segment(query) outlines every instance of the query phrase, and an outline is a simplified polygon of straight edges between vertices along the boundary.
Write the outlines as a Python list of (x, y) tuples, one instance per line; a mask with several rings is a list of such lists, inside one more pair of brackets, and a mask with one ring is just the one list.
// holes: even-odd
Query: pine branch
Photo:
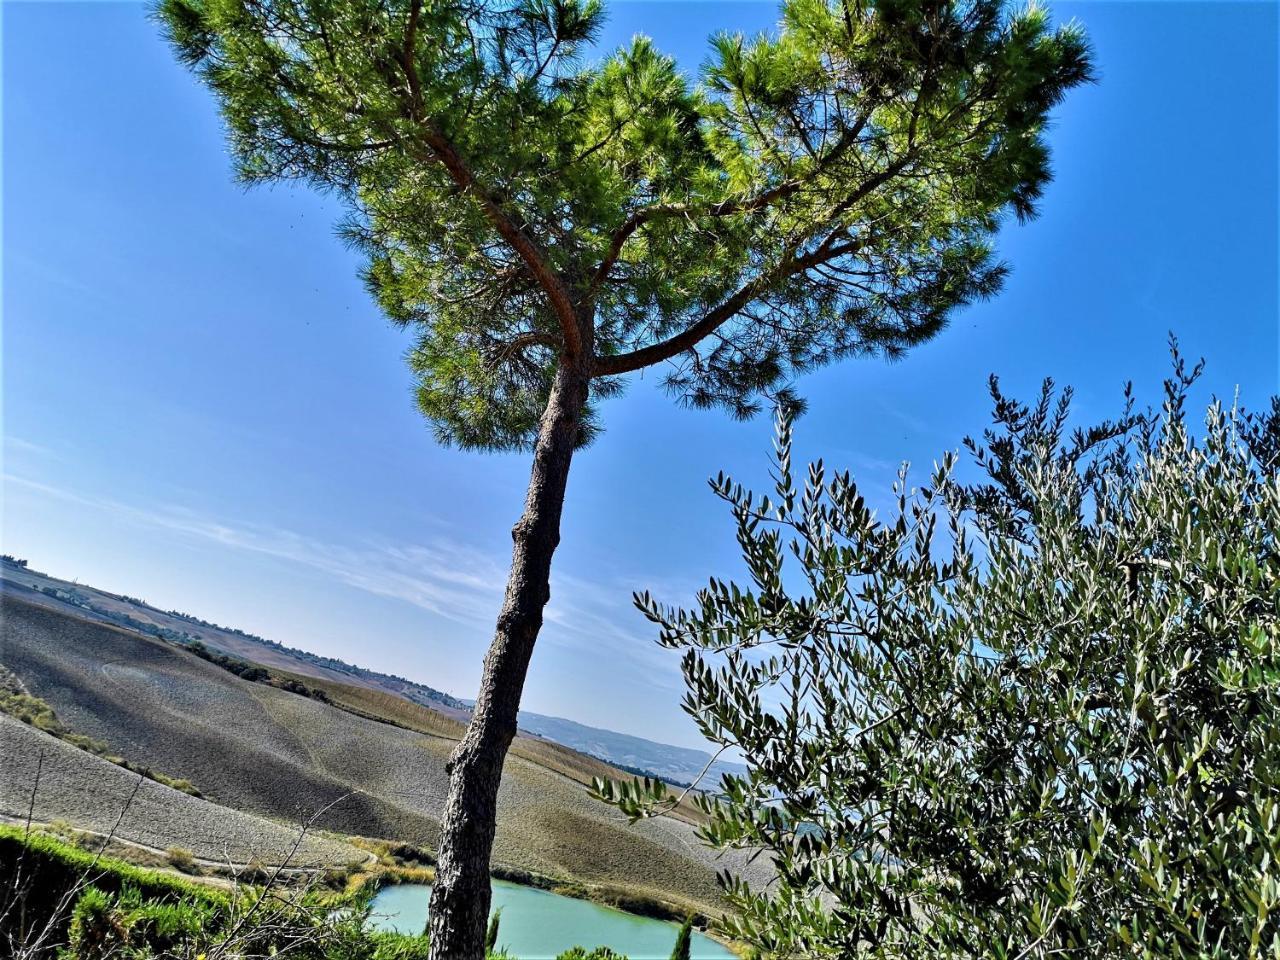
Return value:
[[(837, 229), (813, 251), (802, 256), (789, 255), (770, 270), (759, 273), (699, 320), (681, 332), (663, 341), (622, 354), (597, 359), (593, 372), (595, 376), (606, 376), (632, 372), (671, 358), (690, 349), (729, 320), (736, 316), (756, 299), (782, 280), (856, 251), (862, 245), (856, 240), (842, 245), (833, 242), (841, 231)], [(904, 170), (912, 158), (908, 154), (869, 180), (843, 200), (832, 213), (838, 215), (870, 194)]]

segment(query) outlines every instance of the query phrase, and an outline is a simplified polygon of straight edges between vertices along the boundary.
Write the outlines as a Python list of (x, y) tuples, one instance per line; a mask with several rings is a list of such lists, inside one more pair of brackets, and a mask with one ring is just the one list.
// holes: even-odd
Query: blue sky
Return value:
[[(137, 3), (3, 3), (3, 546), (39, 568), (472, 696), (498, 603), (529, 464), (523, 455), (477, 455), (439, 448), (414, 408), (403, 356), (409, 340), (381, 319), (356, 278), (357, 260), (334, 236), (337, 206), (304, 190), (237, 187), (211, 99), (174, 61)], [(1277, 9), (1273, 3), (1057, 3), (1055, 16), (1082, 20), (1095, 43), (1101, 83), (1072, 95), (1050, 132), (1056, 175), (1037, 222), (1005, 230), (998, 246), (1014, 273), (1000, 297), (957, 314), (950, 329), (897, 364), (849, 361), (802, 381), (812, 409), (799, 425), (798, 454), (851, 468), (867, 488), (886, 493), (899, 460), (927, 465), (988, 421), (985, 379), (992, 370), (1023, 395), (1047, 375), (1076, 386), (1082, 417), (1113, 414), (1126, 378), (1151, 397), (1167, 369), (1166, 332), (1176, 331), (1188, 353), (1208, 358), (1206, 385), (1258, 405), (1278, 386)], [(662, 651), (628, 599), (636, 588), (679, 602), (708, 576), (737, 571), (730, 520), (704, 484), (718, 469), (763, 486), (772, 424), (681, 409), (656, 389), (652, 375), (604, 406), (606, 435), (575, 461), (548, 622), (526, 686), (526, 708), (691, 746), (698, 735), (679, 711), (677, 655)], [(693, 71), (713, 30), (769, 28), (776, 8), (762, 2), (632, 2), (613, 5), (605, 47), (644, 31)]]

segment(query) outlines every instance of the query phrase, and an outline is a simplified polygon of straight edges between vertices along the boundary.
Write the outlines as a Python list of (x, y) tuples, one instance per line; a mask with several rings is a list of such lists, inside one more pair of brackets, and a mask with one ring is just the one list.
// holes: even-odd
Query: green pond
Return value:
[[(634, 960), (668, 960), (678, 931), (676, 925), (627, 913), (615, 909), (530, 887), (494, 880), (492, 909), (502, 909), (498, 945), (522, 960), (552, 958), (575, 945), (590, 948), (605, 946)], [(373, 901), (373, 924), (375, 928), (417, 934), (425, 928), (431, 886), (407, 884), (382, 888)], [(693, 936), (691, 955), (694, 960), (734, 960), (734, 954), (717, 942), (695, 931)]]

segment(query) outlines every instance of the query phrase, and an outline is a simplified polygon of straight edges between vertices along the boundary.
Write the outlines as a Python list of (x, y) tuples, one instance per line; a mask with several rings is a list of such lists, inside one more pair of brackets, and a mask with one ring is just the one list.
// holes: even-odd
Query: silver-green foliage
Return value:
[[(818, 461), (801, 484), (792, 473), (790, 420), (779, 419), (775, 496), (759, 498), (721, 476), (713, 488), (732, 508), (751, 586), (713, 580), (687, 611), (637, 598), (667, 646), (684, 650), (685, 709), (711, 741), (742, 751), (749, 773), (723, 778), (719, 795), (700, 798), (710, 820), (703, 838), (713, 845), (763, 851), (776, 864), (777, 883), (760, 890), (724, 877), (736, 914), (728, 931), (771, 954), (787, 956), (1025, 958), (1060, 957), (1280, 957), (1280, 715), (1279, 404), (1264, 418), (1212, 404), (1201, 431), (1187, 428), (1183, 407), (1194, 372), (1177, 359), (1161, 411), (1135, 412), (1130, 400), (1121, 419), (1075, 433), (1066, 428), (1069, 392), (1057, 397), (1050, 382), (1032, 407), (1007, 399), (992, 379), (996, 426), (967, 444), (981, 480), (962, 483), (951, 455), (918, 490), (900, 480), (889, 516), (877, 518), (848, 474), (830, 475)], [(597, 791), (636, 817), (666, 798), (660, 786), (598, 784)]]

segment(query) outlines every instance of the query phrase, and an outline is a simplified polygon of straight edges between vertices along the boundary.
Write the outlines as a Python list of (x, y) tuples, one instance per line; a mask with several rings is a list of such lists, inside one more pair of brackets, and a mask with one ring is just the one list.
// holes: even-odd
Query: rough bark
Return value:
[(517, 728), (517, 716), (526, 674), (550, 592), (549, 582), (552, 556), (559, 542), (560, 520), (570, 465), (577, 441), (590, 378), (581, 363), (567, 360), (560, 364), (539, 428), (524, 513), (513, 529), (513, 559), (495, 635), (485, 660), (482, 682), (468, 731), (449, 759), (450, 788), (443, 819), (440, 849), (430, 907), (431, 960), (482, 960), (491, 897), (489, 865), (496, 824), (496, 802), (504, 759)]

